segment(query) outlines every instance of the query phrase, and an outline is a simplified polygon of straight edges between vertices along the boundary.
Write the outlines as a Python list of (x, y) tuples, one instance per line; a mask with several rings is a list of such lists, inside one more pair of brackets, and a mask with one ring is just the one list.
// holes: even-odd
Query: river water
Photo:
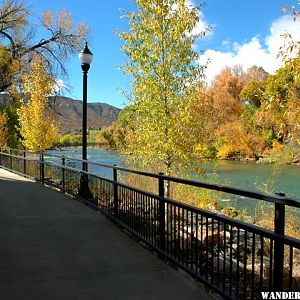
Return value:
[[(300, 199), (300, 166), (283, 165), (281, 166), (257, 164), (253, 162), (225, 161), (218, 161), (216, 162), (208, 161), (199, 163), (203, 171), (203, 175), (200, 180), (216, 184), (220, 184), (249, 190), (260, 191), (283, 192), (289, 197), (295, 197)], [(130, 165), (126, 164), (126, 157), (115, 151), (100, 149), (88, 149), (88, 160), (108, 164), (116, 164), (120, 166), (125, 166), (130, 168)], [(49, 151), (50, 154), (63, 155), (74, 158), (81, 158), (81, 148), (77, 149), (67, 149), (59, 151)], [(105, 168), (97, 167), (90, 167), (89, 171), (105, 177), (110, 177), (111, 171)], [(256, 203), (251, 204), (247, 201), (240, 197), (237, 204), (235, 206), (253, 209)], [(223, 202), (230, 201), (224, 197)]]

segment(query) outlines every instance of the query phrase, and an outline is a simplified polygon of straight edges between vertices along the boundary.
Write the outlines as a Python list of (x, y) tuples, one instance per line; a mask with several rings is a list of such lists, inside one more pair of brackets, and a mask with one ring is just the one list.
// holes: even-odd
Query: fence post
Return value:
[(165, 210), (164, 191), (164, 182), (163, 173), (159, 173), (160, 177), (159, 175), (158, 181), (159, 179), (158, 186), (158, 190), (160, 198), (159, 201), (159, 227), (160, 243), (160, 247), (162, 251), (165, 251)]
[(115, 217), (118, 218), (119, 207), (118, 198), (118, 181), (117, 168), (116, 170), (117, 165), (115, 163), (113, 166), (113, 174), (114, 194), (113, 192), (114, 209)]
[(23, 172), (26, 176), (27, 171), (26, 168), (26, 152), (27, 151), (23, 150)]
[(65, 165), (65, 158), (66, 157), (62, 156), (62, 189), (64, 194), (65, 192), (65, 167), (64, 169)]
[(44, 156), (42, 152), (40, 155), (40, 181), (43, 185), (44, 183), (44, 178), (45, 180), (44, 175)]
[(12, 151), (13, 150), (9, 149), (9, 153), (10, 157), (9, 155), (10, 159), (10, 169), (13, 170), (12, 156)]
[[(283, 286), (284, 264), (284, 244), (281, 238), (278, 238), (274, 240), (274, 275), (273, 286), (274, 290), (281, 291), (283, 291)], [(285, 205), (280, 203), (275, 203), (275, 210), (274, 229), (275, 233), (283, 236), (285, 233)], [(275, 193), (279, 196), (285, 197), (285, 193)]]

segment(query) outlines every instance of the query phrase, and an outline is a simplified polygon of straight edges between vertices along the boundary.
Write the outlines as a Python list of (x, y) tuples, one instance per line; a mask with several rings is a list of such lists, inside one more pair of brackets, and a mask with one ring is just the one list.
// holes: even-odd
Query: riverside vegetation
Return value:
[[(299, 145), (300, 129), (300, 115), (299, 92), (300, 88), (299, 75), (299, 57), (291, 61), (273, 75), (268, 74), (260, 67), (254, 66), (244, 72), (240, 67), (224, 69), (214, 80), (211, 87), (202, 87), (185, 108), (190, 123), (199, 127), (205, 123), (205, 141), (195, 138), (195, 142), (190, 149), (192, 155), (200, 159), (223, 159), (254, 160), (262, 163), (299, 164), (300, 160), (300, 149)], [(125, 149), (133, 143), (133, 133), (136, 129), (131, 118), (135, 118), (134, 107), (130, 106), (122, 111), (119, 120), (106, 129), (103, 137), (109, 145), (115, 148)], [(193, 128), (183, 120), (178, 117), (178, 126), (188, 137)], [(169, 132), (175, 135), (177, 132)]]

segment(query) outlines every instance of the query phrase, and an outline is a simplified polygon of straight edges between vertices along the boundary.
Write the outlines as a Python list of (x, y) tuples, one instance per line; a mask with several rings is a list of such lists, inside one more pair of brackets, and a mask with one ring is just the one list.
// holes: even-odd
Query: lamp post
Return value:
[[(86, 172), (88, 171), (88, 165), (86, 161), (87, 159), (87, 76), (93, 57), (93, 55), (89, 49), (86, 42), (84, 49), (78, 55), (81, 66), (83, 73), (83, 106), (82, 129), (82, 170)], [(80, 181), (79, 197), (80, 196), (87, 199), (90, 197), (90, 193), (88, 185), (88, 176), (86, 173), (82, 173)]]

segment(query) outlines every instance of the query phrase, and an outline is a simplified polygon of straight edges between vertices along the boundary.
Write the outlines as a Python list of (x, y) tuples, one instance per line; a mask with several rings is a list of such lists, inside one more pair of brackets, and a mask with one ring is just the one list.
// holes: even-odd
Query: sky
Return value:
[[(283, 41), (280, 35), (287, 31), (293, 35), (296, 39), (300, 40), (300, 23), (296, 23), (290, 18), (282, 13), (283, 6), (296, 5), (297, 0), (253, 0), (249, 1), (233, 0), (207, 0), (205, 7), (201, 9), (201, 19), (194, 32), (199, 32), (209, 25), (213, 28), (206, 36), (195, 44), (195, 50), (204, 52), (199, 63), (203, 63), (209, 60), (206, 75), (208, 84), (224, 67), (238, 64), (243, 66), (245, 70), (255, 64), (262, 67), (271, 74), (283, 64), (277, 58), (278, 50)], [(128, 103), (121, 90), (130, 91), (130, 78), (126, 77), (119, 68), (127, 59), (120, 49), (122, 44), (114, 30), (127, 30), (128, 26), (119, 9), (131, 12), (136, 6), (129, 0), (91, 0), (87, 1), (77, 0), (54, 0), (50, 1), (28, 0), (28, 5), (33, 9), (32, 23), (36, 22), (38, 16), (48, 9), (55, 11), (65, 9), (70, 12), (75, 22), (85, 22), (91, 28), (91, 35), (89, 39), (89, 47), (94, 56), (88, 76), (88, 102), (104, 102), (120, 108), (125, 107)], [(68, 78), (62, 78), (63, 82), (69, 87), (69, 91), (65, 91), (63, 95), (78, 99), (82, 99), (82, 72), (77, 56), (71, 56), (66, 65), (69, 74)], [(187, 0), (188, 5), (198, 6), (204, 1), (198, 0)]]

